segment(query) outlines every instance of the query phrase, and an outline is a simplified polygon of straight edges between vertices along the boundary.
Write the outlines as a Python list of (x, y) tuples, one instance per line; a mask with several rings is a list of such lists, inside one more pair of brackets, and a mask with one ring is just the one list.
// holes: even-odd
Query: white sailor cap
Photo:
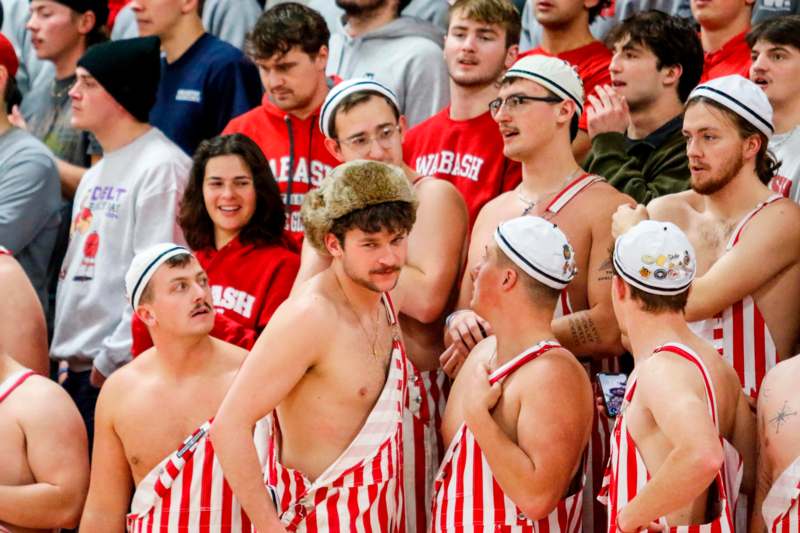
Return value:
[(571, 99), (576, 103), (578, 117), (582, 114), (584, 107), (584, 92), (583, 83), (576, 69), (569, 63), (559, 58), (536, 54), (523, 57), (518, 60), (505, 73), (502, 79), (515, 78), (525, 78), (541, 85), (563, 99)]
[(187, 254), (192, 254), (187, 248), (173, 243), (160, 243), (151, 246), (136, 255), (132, 261), (130, 266), (125, 276), (126, 292), (131, 303), (134, 308), (138, 306), (141, 295), (149, 281), (160, 265), (176, 255)]
[(688, 289), (695, 276), (696, 266), (696, 257), (694, 249), (687, 236), (673, 223), (650, 220), (643, 220), (616, 239), (613, 255), (614, 266), (621, 277), (629, 284), (647, 293), (659, 295), (673, 295), (681, 293)]
[(521, 216), (501, 223), (493, 235), (498, 246), (512, 262), (533, 278), (547, 286), (559, 290), (565, 288), (574, 277), (577, 271), (574, 256), (574, 252), (565, 235), (557, 226), (539, 217)]
[(324, 135), (328, 138), (332, 138), (332, 133), (329, 128), (330, 123), (330, 119), (334, 116), (336, 109), (343, 99), (354, 93), (367, 91), (379, 93), (390, 100), (398, 112), (400, 108), (397, 98), (394, 92), (385, 85), (373, 79), (365, 78), (355, 78), (338, 83), (330, 90), (322, 105), (319, 122), (320, 128)]
[(712, 100), (730, 110), (741, 117), (761, 131), (769, 139), (774, 132), (773, 117), (773, 109), (764, 91), (753, 82), (737, 74), (734, 74), (713, 79), (698, 86), (690, 93), (689, 100), (701, 96)]

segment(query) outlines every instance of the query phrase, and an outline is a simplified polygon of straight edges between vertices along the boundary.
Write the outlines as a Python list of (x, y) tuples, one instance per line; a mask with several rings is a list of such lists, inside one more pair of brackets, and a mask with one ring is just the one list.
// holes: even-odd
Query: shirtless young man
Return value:
[[(404, 468), (406, 516), (410, 528), (425, 532), (433, 479), (442, 456), (444, 446), (439, 430), (446, 400), (448, 380), (439, 363), (439, 356), (444, 350), (441, 333), (444, 317), (454, 303), (455, 289), (464, 260), (468, 217), (465, 203), (457, 189), (449, 181), (419, 176), (403, 162), (403, 137), (406, 130), (406, 118), (400, 114), (395, 95), (389, 88), (373, 80), (357, 78), (340, 83), (330, 91), (321, 109), (320, 126), (326, 137), (326, 148), (341, 162), (363, 159), (392, 164), (402, 168), (415, 191), (419, 203), (414, 230), (409, 234), (407, 260), (392, 296), (398, 310), (408, 354), (414, 368), (409, 381), (411, 392), (404, 420)], [(301, 269), (295, 281), (295, 289), (331, 264), (331, 257), (319, 254), (307, 240), (303, 246)]]
[(746, 394), (755, 398), (765, 374), (781, 359), (791, 355), (800, 330), (800, 207), (774, 193), (767, 187), (776, 165), (766, 149), (772, 130), (772, 110), (765, 94), (756, 84), (737, 75), (715, 79), (699, 86), (692, 92), (686, 106), (683, 125), (690, 165), (692, 190), (662, 197), (651, 202), (647, 207), (622, 207), (614, 217), (614, 230), (617, 235), (643, 218), (673, 222), (685, 232), (697, 251), (698, 275), (686, 305), (686, 320), (699, 322), (692, 327), (715, 346), (737, 372)]
[(45, 377), (49, 374), (49, 361), (46, 324), (42, 306), (26, 273), (8, 250), (0, 245), (0, 292), (4, 299), (3, 313), (0, 317), (0, 351), (9, 355), (22, 365)]
[(755, 503), (751, 520), (751, 533), (788, 533), (800, 531), (800, 415), (800, 404), (797, 393), (797, 385), (800, 381), (800, 358), (793, 357), (780, 363), (769, 371), (762, 383), (761, 393), (758, 400), (758, 461), (756, 483)]
[(450, 445), (436, 479), (431, 532), (460, 532), (467, 523), (471, 531), (488, 533), (500, 530), (580, 532), (582, 495), (585, 479), (585, 450), (590, 434), (593, 411), (592, 389), (587, 374), (573, 355), (556, 341), (552, 329), (552, 311), (562, 291), (575, 275), (574, 253), (562, 231), (540, 217), (523, 216), (501, 223), (471, 275), (475, 286), (471, 303), (473, 309), (492, 323), (496, 335), (483, 340), (473, 349), (453, 385), (441, 429)]
[(214, 321), (214, 307), (206, 273), (187, 249), (169, 242), (148, 247), (135, 256), (125, 277), (128, 295), (137, 315), (147, 327), (155, 345), (114, 373), (103, 386), (98, 399), (90, 490), (81, 522), (81, 533), (130, 532), (188, 533), (204, 531), (201, 526), (210, 525), (220, 532), (251, 532), (250, 523), (223, 476), (208, 436), (209, 427), (246, 354), (245, 350), (209, 337)]
[[(579, 76), (571, 66), (559, 59), (535, 54), (518, 60), (505, 75), (498, 97), (490, 106), (504, 140), (504, 154), (522, 164), (522, 182), (516, 190), (500, 195), (482, 209), (474, 225), (469, 250), (467, 272), (476, 266), (496, 227), (502, 221), (522, 215), (540, 216), (558, 225), (575, 249), (578, 272), (575, 279), (563, 293), (556, 309), (553, 331), (560, 343), (577, 356), (587, 358), (591, 379), (601, 369), (612, 369), (623, 350), (610, 299), (610, 269), (608, 251), (612, 244), (611, 217), (618, 205), (633, 201), (609, 185), (602, 178), (584, 173), (575, 161), (570, 144), (583, 106), (583, 91)], [(472, 290), (471, 280), (465, 275), (462, 283), (457, 312), (449, 319), (445, 342), (449, 345), (442, 357), (443, 368), (451, 374), (456, 371), (466, 352), (492, 330), (491, 324), (468, 308)], [(591, 493), (598, 491), (607, 456), (605, 444), (610, 427), (606, 420), (598, 420), (592, 438), (590, 485), (593, 491), (587, 491), (586, 509), (595, 504)], [(587, 511), (584, 515), (586, 531), (594, 531), (595, 514)], [(596, 505), (596, 521), (603, 523), (602, 506)]]
[[(369, 530), (391, 533), (403, 531), (401, 460), (402, 411), (406, 395), (407, 361), (388, 292), (396, 286), (406, 254), (407, 236), (414, 223), (416, 202), (410, 183), (400, 168), (376, 162), (356, 161), (337, 166), (316, 190), (307, 195), (301, 212), (307, 237), (319, 252), (333, 256), (331, 266), (307, 282), (277, 309), (251, 352), (212, 426), (212, 438), (231, 486), (260, 533), (288, 531), (316, 532)], [(272, 424), (265, 486), (253, 445), (252, 430), (257, 421), (272, 412)]]
[(735, 504), (742, 478), (742, 460), (748, 469), (744, 482), (751, 483), (754, 446), (754, 419), (735, 372), (716, 352), (712, 345), (692, 332), (683, 313), (696, 268), (696, 254), (686, 235), (672, 223), (644, 220), (617, 239), (612, 258), (614, 271), (612, 298), (622, 332), (629, 340), (636, 366), (628, 381), (622, 410), (615, 425), (606, 485), (601, 494), (607, 500), (609, 533), (640, 531), (658, 521), (660, 527), (713, 524), (711, 531), (733, 533)]
[[(20, 294), (24, 294), (23, 302), (30, 298), (38, 309), (36, 314), (23, 316), (15, 305), (17, 314), (13, 321), (15, 331), (3, 330), (3, 347), (0, 351), (0, 459), (0, 532), (22, 533), (49, 532), (63, 528), (76, 527), (85, 498), (89, 476), (89, 458), (86, 433), (80, 414), (67, 393), (61, 387), (24, 366), (8, 353), (8, 341), (20, 335), (34, 319), (41, 324), (34, 327), (45, 337), (43, 312), (30, 282), (22, 269), (10, 255), (0, 253), (0, 286), (13, 292), (3, 292), (15, 302)], [(15, 290), (15, 283), (26, 291)]]

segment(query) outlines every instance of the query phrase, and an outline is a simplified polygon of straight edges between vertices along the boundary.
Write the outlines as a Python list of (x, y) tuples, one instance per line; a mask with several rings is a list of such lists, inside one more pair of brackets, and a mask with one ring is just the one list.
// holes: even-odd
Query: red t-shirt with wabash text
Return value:
[(410, 130), (406, 135), (404, 143), (404, 160), (421, 175), (437, 177), (451, 182), (461, 193), (468, 208), (470, 228), (483, 205), (501, 193), (512, 189), (518, 185), (521, 179), (521, 169), (520, 164), (503, 156), (503, 141), (496, 124), (488, 111), (472, 119), (460, 121), (451, 120), (449, 106)]
[[(596, 95), (595, 86), (611, 83), (609, 67), (612, 56), (611, 52), (602, 42), (594, 41), (587, 45), (560, 53), (555, 56), (569, 63), (575, 67), (583, 83), (584, 93), (584, 110), (579, 119), (579, 129), (587, 131), (586, 108), (589, 104), (588, 95)], [(531, 55), (539, 55), (554, 56), (539, 47), (521, 54), (519, 58)]]

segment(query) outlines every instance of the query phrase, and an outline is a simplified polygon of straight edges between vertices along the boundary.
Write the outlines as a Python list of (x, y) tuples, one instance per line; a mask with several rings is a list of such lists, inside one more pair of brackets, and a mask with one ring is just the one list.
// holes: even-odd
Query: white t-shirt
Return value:
[(774, 191), (782, 194), (800, 204), (800, 188), (798, 184), (800, 180), (800, 125), (785, 133), (773, 135), (769, 143), (769, 149), (781, 163), (776, 176), (771, 179), (770, 186)]

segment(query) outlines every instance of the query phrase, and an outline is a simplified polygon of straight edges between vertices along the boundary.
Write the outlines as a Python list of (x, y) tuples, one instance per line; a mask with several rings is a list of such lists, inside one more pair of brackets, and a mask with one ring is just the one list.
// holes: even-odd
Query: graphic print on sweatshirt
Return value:
[[(118, 219), (122, 199), (127, 192), (126, 188), (110, 186), (95, 186), (87, 191), (82, 201), (81, 206), (72, 222), (70, 229), (70, 240), (83, 238), (81, 262), (72, 280), (82, 282), (94, 279), (95, 264), (101, 241), (99, 233), (93, 229), (95, 217), (102, 216), (112, 219)], [(64, 279), (67, 275), (63, 267), (60, 273), (60, 279)]]

